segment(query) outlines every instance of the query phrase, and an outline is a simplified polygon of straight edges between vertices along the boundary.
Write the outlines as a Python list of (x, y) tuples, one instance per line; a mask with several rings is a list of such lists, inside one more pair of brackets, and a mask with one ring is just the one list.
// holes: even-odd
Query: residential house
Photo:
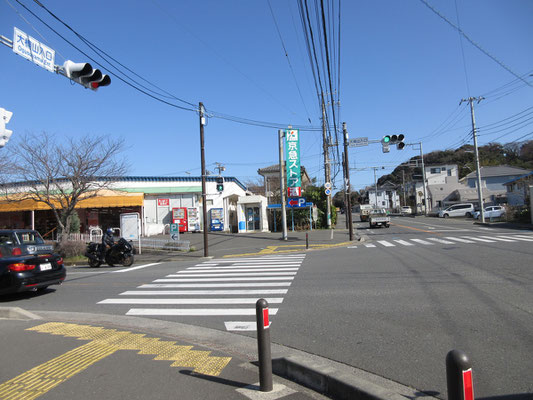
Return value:
[[(504, 165), (498, 166), (485, 166), (480, 168), (481, 181), (481, 185), (483, 193), (484, 202), (490, 204), (500, 204), (508, 202), (507, 196), (508, 190), (505, 184), (513, 180), (533, 172), (526, 169)], [(477, 194), (477, 172), (472, 172), (460, 181), (465, 183), (470, 189), (475, 189)], [(462, 203), (463, 202), (462, 193), (458, 193), (458, 197)]]
[(377, 187), (377, 193), (375, 187), (367, 187), (367, 198), (368, 204), (374, 205), (377, 208), (383, 208), (391, 210), (396, 210), (400, 208), (400, 195), (398, 194), (396, 186), (391, 183), (387, 181), (382, 185)]
[[(263, 177), (264, 185), (264, 191), (265, 195), (268, 199), (269, 205), (273, 196), (277, 195), (278, 202), (279, 198), (280, 178), (279, 164), (275, 164), (264, 168), (258, 169), (258, 174)], [(312, 183), (308, 175), (304, 166), (300, 166), (301, 174), (302, 190)]]
[(529, 203), (528, 199), (533, 183), (533, 171), (528, 173), (504, 183), (507, 191), (507, 201), (508, 205), (515, 206), (521, 206), (525, 205)]

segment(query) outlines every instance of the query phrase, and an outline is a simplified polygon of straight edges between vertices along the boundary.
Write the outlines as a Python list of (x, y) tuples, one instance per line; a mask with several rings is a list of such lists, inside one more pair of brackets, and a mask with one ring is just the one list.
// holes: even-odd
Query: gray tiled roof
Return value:
[[(486, 177), (505, 176), (511, 176), (527, 174), (532, 171), (526, 169), (504, 165), (498, 166), (484, 166), (480, 168), (481, 176), (482, 178)], [(467, 175), (465, 178), (468, 179), (476, 178), (477, 176), (476, 170)]]

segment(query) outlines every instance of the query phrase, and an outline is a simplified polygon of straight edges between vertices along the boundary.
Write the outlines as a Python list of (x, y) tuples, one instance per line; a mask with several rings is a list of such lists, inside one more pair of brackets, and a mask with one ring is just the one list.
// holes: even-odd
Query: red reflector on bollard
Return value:
[(472, 373), (472, 369), (469, 369), (465, 371), (462, 371), (463, 380), (464, 400), (474, 400), (473, 387)]
[(263, 311), (263, 327), (266, 328), (264, 329), (269, 328), (269, 317), (268, 308), (264, 308)]

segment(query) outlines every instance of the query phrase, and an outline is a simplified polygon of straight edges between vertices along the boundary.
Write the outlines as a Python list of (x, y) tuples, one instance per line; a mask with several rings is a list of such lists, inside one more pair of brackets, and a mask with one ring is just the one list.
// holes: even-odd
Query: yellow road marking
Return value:
[[(241, 257), (250, 256), (271, 254), (286, 253), (297, 252), (301, 252), (305, 245), (293, 244), (286, 245), (282, 245), (268, 246), (264, 249), (258, 252), (252, 253), (234, 254), (228, 255), (224, 255), (223, 258)], [(308, 249), (322, 249), (329, 248), (347, 246), (353, 242), (341, 242), (343, 243), (329, 244), (310, 244)]]
[(136, 350), (140, 354), (155, 355), (154, 360), (172, 361), (171, 367), (193, 368), (195, 372), (207, 375), (218, 376), (230, 361), (232, 357), (220, 357), (210, 356), (210, 351), (202, 351), (192, 350), (192, 346), (181, 346), (169, 341), (163, 341), (158, 338), (146, 338), (144, 334), (134, 334), (130, 332), (78, 324), (52, 322), (33, 327), (26, 330), (68, 337), (75, 337), (79, 340), (89, 340), (90, 342), (83, 345), (38, 366), (0, 385), (0, 399), (13, 400), (29, 400), (34, 399), (49, 391), (71, 377), (81, 372), (98, 361), (120, 350)]
[(408, 229), (419, 231), (427, 233), (430, 233), (438, 235), (439, 233), (429, 230), (425, 230), (418, 228), (416, 228), (408, 226), (402, 225), (395, 223), (390, 225), (393, 225), (401, 227)]

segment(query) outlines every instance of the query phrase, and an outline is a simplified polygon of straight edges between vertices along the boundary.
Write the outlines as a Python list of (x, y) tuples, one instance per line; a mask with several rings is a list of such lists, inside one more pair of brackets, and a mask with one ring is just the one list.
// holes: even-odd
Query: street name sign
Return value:
[(55, 72), (55, 51), (47, 46), (38, 41), (24, 32), (15, 27), (14, 28), (13, 52), (52, 72)]
[(360, 138), (355, 138), (349, 139), (349, 147), (357, 147), (368, 146), (368, 137), (358, 137)]

